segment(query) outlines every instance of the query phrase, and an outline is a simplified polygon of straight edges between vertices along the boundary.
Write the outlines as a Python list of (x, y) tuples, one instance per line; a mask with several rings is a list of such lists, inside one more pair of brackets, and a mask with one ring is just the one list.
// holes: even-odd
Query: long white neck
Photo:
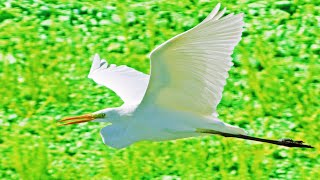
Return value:
[(95, 122), (106, 122), (115, 123), (127, 118), (129, 118), (133, 113), (137, 107), (135, 104), (135, 106), (129, 105), (122, 105), (122, 106), (114, 108), (108, 108), (98, 111), (92, 114), (99, 114), (103, 116), (102, 118), (98, 118), (92, 121)]

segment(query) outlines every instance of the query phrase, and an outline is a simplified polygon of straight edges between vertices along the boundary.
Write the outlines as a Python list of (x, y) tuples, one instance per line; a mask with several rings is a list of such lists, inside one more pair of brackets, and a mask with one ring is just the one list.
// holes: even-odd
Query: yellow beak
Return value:
[(97, 118), (95, 115), (91, 114), (87, 114), (85, 115), (77, 116), (64, 118), (58, 121), (59, 123), (63, 123), (58, 126), (61, 126), (75, 124), (77, 124), (91, 121)]

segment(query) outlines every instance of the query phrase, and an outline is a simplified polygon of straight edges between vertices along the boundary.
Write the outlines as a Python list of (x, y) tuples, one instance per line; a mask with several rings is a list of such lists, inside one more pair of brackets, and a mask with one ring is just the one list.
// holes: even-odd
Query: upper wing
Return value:
[(151, 77), (148, 88), (143, 103), (155, 103), (161, 106), (171, 108), (182, 111), (186, 111), (204, 115), (209, 115), (215, 113), (216, 107), (221, 100), (223, 88), (226, 83), (226, 79), (228, 76), (228, 71), (232, 65), (231, 56), (234, 48), (240, 40), (244, 24), (242, 14), (235, 15), (231, 14), (221, 18), (225, 11), (225, 8), (219, 13), (220, 3), (212, 11), (207, 18), (195, 27), (183, 33), (176, 36), (162, 44), (152, 52), (150, 56), (151, 60)]
[(113, 90), (116, 94), (120, 96), (123, 101), (127, 104), (139, 104), (141, 101), (146, 91), (148, 85), (149, 79), (149, 75), (147, 75), (129, 67), (123, 65), (121, 66), (117, 66), (113, 64), (109, 65), (105, 60), (100, 60), (99, 54), (96, 54), (93, 59), (93, 61), (88, 78), (92, 79), (97, 83), (105, 86)]

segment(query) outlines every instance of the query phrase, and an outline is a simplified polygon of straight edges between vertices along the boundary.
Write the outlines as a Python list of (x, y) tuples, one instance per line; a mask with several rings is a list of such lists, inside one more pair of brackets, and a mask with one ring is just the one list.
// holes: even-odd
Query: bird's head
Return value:
[(62, 119), (58, 121), (62, 125), (66, 125), (77, 124), (87, 122), (108, 122), (112, 123), (112, 122), (120, 117), (120, 115), (117, 109), (113, 108), (106, 108), (108, 109), (101, 110), (97, 112), (91, 114), (79, 115), (81, 116), (67, 117)]

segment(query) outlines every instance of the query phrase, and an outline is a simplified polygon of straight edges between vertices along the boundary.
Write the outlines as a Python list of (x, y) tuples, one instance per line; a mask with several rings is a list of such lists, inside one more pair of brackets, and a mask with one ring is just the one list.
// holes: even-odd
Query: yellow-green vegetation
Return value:
[(18, 1), (0, 0), (0, 6), (0, 103), (0, 179), (162, 179), (167, 178), (180, 179), (318, 179), (320, 175), (319, 139), (320, 89), (320, 30), (320, 10), (319, 1), (305, 0), (280, 1), (274, 0), (257, 2), (253, 0), (224, 0), (221, 5), (228, 8), (228, 12), (244, 12), (246, 25), (242, 40), (235, 50), (233, 56), (234, 63), (218, 111), (222, 120), (247, 129), (251, 135), (275, 139), (285, 137), (303, 140), (317, 149), (290, 149), (276, 146), (214, 136), (195, 138), (165, 142), (140, 142), (122, 150), (116, 150), (103, 145), (98, 131), (105, 124), (91, 123), (61, 127), (56, 127), (56, 121), (64, 116), (79, 115), (95, 111), (106, 107), (119, 106), (123, 102), (112, 91), (97, 85), (87, 78), (92, 56), (97, 52), (111, 63), (125, 64), (149, 74), (149, 64), (148, 53), (159, 44), (175, 35), (191, 28), (201, 21), (219, 1), (214, 0), (146, 1), (125, 1), (109, 0), (105, 2), (91, 1)]

